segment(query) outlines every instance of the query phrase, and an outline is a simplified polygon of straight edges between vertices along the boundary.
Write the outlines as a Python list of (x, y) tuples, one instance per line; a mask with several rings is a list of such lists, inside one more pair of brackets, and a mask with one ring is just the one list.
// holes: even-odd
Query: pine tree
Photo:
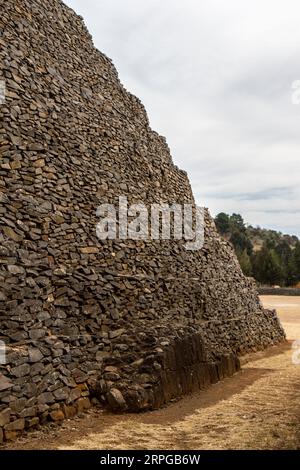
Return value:
[[(231, 242), (239, 260), (243, 272), (248, 276), (252, 275), (255, 279), (261, 283), (270, 285), (279, 284), (283, 286), (295, 286), (300, 280), (300, 241), (294, 236), (284, 235), (280, 232), (245, 225), (242, 215), (234, 213), (231, 216), (223, 212), (216, 216), (215, 220), (218, 231), (222, 235), (226, 235), (226, 238)], [(261, 242), (263, 242), (263, 247), (260, 249)], [(254, 244), (256, 248), (256, 252), (254, 252)]]
[(250, 257), (248, 254), (246, 249), (240, 253), (238, 254), (238, 258), (241, 268), (243, 272), (246, 276), (252, 276), (252, 265)]
[(215, 221), (218, 232), (222, 235), (223, 235), (229, 232), (230, 228), (229, 217), (228, 215), (222, 212), (223, 213), (219, 213), (215, 218)]
[(264, 244), (263, 248), (255, 254), (253, 264), (254, 271), (254, 275), (257, 280), (263, 284), (273, 285), (282, 283), (283, 277), (282, 266), (281, 268), (280, 260), (278, 256), (274, 250), (268, 248), (267, 244)]

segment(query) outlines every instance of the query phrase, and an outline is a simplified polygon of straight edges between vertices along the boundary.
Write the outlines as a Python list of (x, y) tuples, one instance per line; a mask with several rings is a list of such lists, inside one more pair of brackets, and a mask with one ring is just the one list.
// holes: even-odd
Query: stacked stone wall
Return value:
[(263, 310), (253, 280), (244, 277), (230, 245), (219, 237), (209, 213), (205, 212), (205, 245), (200, 251), (187, 251), (182, 240), (117, 240), (99, 241), (96, 235), (97, 207), (102, 203), (117, 203), (120, 195), (128, 197), (128, 203), (160, 203), (195, 204), (187, 174), (174, 166), (166, 140), (151, 129), (143, 105), (121, 85), (112, 62), (95, 48), (81, 18), (59, 0), (0, 0), (0, 79), (6, 84), (6, 100), (0, 107), (0, 339), (6, 347), (6, 362), (0, 365), (0, 440), (16, 438), (21, 432), (49, 420), (59, 421), (90, 407), (91, 397), (96, 397), (112, 408), (133, 410), (150, 409), (235, 372), (239, 368), (238, 355), (258, 350), (285, 340), (275, 312)]

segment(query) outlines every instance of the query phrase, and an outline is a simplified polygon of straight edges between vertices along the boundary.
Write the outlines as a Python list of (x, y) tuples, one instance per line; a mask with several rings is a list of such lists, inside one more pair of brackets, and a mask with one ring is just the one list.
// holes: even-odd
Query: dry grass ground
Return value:
[(290, 342), (288, 345), (273, 348), (266, 353), (261, 353), (251, 357), (249, 362), (243, 365), (243, 371), (235, 376), (213, 386), (207, 390), (187, 397), (160, 410), (138, 415), (130, 414), (117, 416), (100, 410), (93, 410), (81, 418), (66, 421), (59, 427), (53, 425), (31, 433), (6, 448), (13, 449), (149, 449), (172, 449), (176, 450), (201, 449), (300, 449), (300, 366), (292, 363), (291, 340), (300, 339), (300, 297), (265, 296), (262, 300), (265, 306), (277, 309)]

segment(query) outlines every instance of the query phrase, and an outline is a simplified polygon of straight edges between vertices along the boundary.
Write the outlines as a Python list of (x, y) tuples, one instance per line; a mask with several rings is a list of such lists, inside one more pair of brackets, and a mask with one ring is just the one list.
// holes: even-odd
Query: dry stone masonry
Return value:
[(6, 84), (6, 100), (0, 107), (0, 337), (6, 346), (6, 363), (0, 366), (0, 441), (15, 439), (23, 430), (32, 428), (48, 420), (59, 421), (87, 409), (96, 398), (114, 410), (136, 411), (156, 408), (186, 393), (203, 388), (239, 370), (239, 355), (268, 347), (284, 340), (284, 334), (275, 312), (262, 309), (253, 280), (243, 276), (230, 245), (219, 237), (209, 213), (205, 214), (205, 246), (199, 251), (187, 251), (181, 241), (142, 241), (119, 240), (99, 241), (96, 235), (96, 208), (104, 202), (117, 204), (119, 195), (126, 195), (130, 203), (195, 203), (187, 175), (173, 164), (165, 139), (151, 130), (143, 104), (121, 85), (112, 62), (95, 48), (81, 18), (59, 0), (0, 0), (0, 78)]

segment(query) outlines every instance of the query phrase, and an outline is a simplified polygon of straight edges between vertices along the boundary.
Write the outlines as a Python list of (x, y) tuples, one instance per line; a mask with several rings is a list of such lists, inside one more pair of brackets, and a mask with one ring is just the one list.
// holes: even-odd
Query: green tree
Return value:
[(296, 284), (300, 281), (300, 242), (297, 237), (289, 235), (284, 235), (280, 232), (273, 230), (264, 229), (258, 226), (254, 227), (245, 224), (242, 215), (234, 213), (231, 215), (222, 212), (217, 215), (215, 220), (218, 231), (222, 235), (226, 235), (226, 239), (229, 239), (233, 246), (243, 271), (247, 276), (251, 275), (261, 283), (274, 285), (277, 284), (288, 286), (292, 286)]
[[(274, 250), (278, 256), (281, 267), (283, 279), (282, 278), (283, 285), (288, 286), (293, 284), (292, 280), (294, 276), (294, 272), (293, 253), (291, 248), (288, 242), (284, 239), (280, 239), (278, 243), (275, 246)], [(270, 244), (268, 246), (270, 249)]]
[(265, 243), (263, 248), (253, 256), (253, 270), (254, 276), (257, 280), (263, 284), (273, 285), (276, 284), (281, 284), (283, 280), (283, 274), (281, 265), (279, 257), (273, 249), (269, 249)]
[(300, 242), (298, 241), (295, 246), (293, 253), (293, 256), (296, 269), (299, 274), (299, 279), (300, 277)]
[(229, 232), (230, 229), (229, 216), (223, 212), (221, 212), (215, 217), (215, 221), (218, 232), (223, 235)]
[(300, 274), (296, 264), (295, 259), (292, 252), (292, 255), (289, 260), (286, 270), (285, 285), (288, 286), (293, 286), (297, 284), (299, 282), (300, 278)]
[(251, 255), (253, 250), (253, 246), (251, 241), (248, 237), (246, 233), (243, 232), (236, 228), (232, 232), (230, 237), (230, 241), (233, 245), (235, 249), (235, 251), (239, 251), (242, 252), (245, 250), (247, 251), (248, 255)]
[(267, 231), (264, 237), (264, 241), (266, 245), (269, 249), (275, 249), (278, 244), (280, 241), (280, 237), (279, 233), (275, 231), (270, 230), (268, 231)]
[(296, 284), (300, 281), (300, 243), (298, 240), (294, 249), (291, 251), (291, 255), (288, 262), (287, 269), (287, 285), (292, 286)]
[(245, 275), (247, 276), (251, 276), (252, 274), (252, 265), (250, 257), (247, 252), (247, 250), (245, 250), (237, 254), (238, 259), (242, 270)]
[(231, 230), (237, 230), (241, 232), (245, 232), (246, 231), (246, 227), (244, 223), (243, 217), (239, 214), (237, 214), (233, 213), (229, 218)]

